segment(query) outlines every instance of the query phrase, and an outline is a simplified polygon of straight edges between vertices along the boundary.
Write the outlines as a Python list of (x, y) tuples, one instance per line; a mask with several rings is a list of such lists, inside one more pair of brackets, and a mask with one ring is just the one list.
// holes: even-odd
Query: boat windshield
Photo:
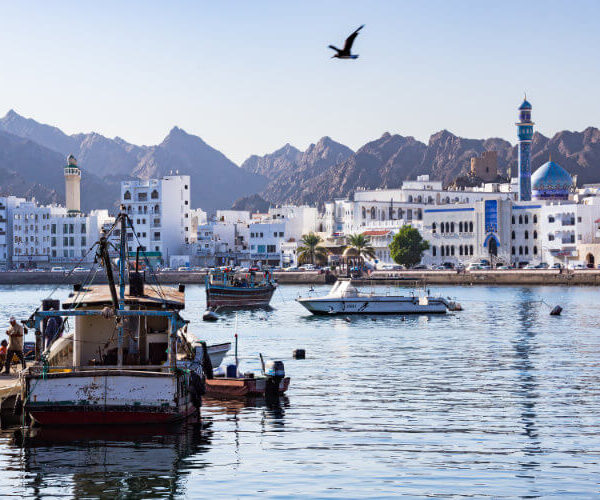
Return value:
[(342, 298), (350, 298), (359, 296), (358, 291), (349, 281), (338, 281), (331, 290), (328, 295), (329, 297)]

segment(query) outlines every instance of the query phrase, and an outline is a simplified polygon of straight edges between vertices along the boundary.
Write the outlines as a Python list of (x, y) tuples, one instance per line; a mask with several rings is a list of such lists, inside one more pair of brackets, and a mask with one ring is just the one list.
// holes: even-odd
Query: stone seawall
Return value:
[[(0, 285), (55, 285), (66, 284), (71, 285), (83, 282), (88, 276), (88, 272), (79, 272), (69, 275), (57, 272), (26, 272), (9, 271), (0, 273)], [(274, 272), (274, 278), (281, 284), (323, 284), (335, 282), (335, 276), (317, 272)], [(204, 284), (206, 273), (200, 272), (174, 272), (160, 273), (156, 274), (160, 283), (165, 285), (188, 284)], [(99, 271), (95, 276), (93, 284), (107, 284), (107, 279), (105, 273)], [(146, 272), (146, 280), (149, 284), (154, 282), (153, 277)]]

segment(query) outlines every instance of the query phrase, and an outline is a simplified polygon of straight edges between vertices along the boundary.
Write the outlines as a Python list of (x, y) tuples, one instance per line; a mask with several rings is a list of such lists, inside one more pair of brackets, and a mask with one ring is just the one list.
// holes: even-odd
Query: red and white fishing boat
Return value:
[[(42, 425), (122, 424), (159, 424), (180, 420), (199, 410), (203, 390), (202, 349), (197, 342), (190, 340), (187, 323), (179, 314), (185, 308), (184, 288), (145, 287), (141, 273), (129, 272), (129, 287), (125, 282), (125, 241), (127, 214), (121, 213), (115, 224), (121, 223), (121, 246), (119, 264), (119, 291), (115, 285), (108, 249), (107, 234), (98, 244), (98, 256), (106, 269), (109, 285), (77, 287), (59, 310), (36, 311), (26, 323), (36, 334), (36, 363), (22, 372), (24, 408), (35, 422)], [(49, 349), (42, 350), (42, 333), (46, 320), (53, 316), (68, 317), (74, 320), (73, 335), (55, 340)], [(232, 344), (213, 346), (214, 362), (220, 362)]]

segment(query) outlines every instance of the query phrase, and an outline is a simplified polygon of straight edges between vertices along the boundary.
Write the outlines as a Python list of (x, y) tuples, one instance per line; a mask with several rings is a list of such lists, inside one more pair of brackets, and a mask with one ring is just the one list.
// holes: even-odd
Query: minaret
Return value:
[(533, 127), (534, 123), (531, 120), (531, 112), (532, 108), (531, 104), (527, 101), (525, 95), (525, 99), (519, 108), (519, 122), (515, 124), (518, 126), (518, 136), (519, 140), (518, 149), (518, 166), (519, 198), (520, 201), (531, 201), (531, 145), (533, 133)]
[(76, 158), (71, 154), (67, 159), (67, 164), (64, 168), (64, 172), (66, 188), (66, 205), (69, 215), (75, 215), (80, 213), (80, 193), (81, 171), (77, 164)]

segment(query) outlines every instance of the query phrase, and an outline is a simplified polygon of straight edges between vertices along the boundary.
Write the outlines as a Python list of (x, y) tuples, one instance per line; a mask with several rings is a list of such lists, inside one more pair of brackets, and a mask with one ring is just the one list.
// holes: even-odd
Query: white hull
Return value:
[(321, 298), (300, 298), (296, 300), (313, 314), (320, 315), (351, 314), (443, 314), (447, 312), (447, 307), (442, 299), (430, 298), (424, 300), (417, 297), (380, 297), (332, 298), (323, 297)]

